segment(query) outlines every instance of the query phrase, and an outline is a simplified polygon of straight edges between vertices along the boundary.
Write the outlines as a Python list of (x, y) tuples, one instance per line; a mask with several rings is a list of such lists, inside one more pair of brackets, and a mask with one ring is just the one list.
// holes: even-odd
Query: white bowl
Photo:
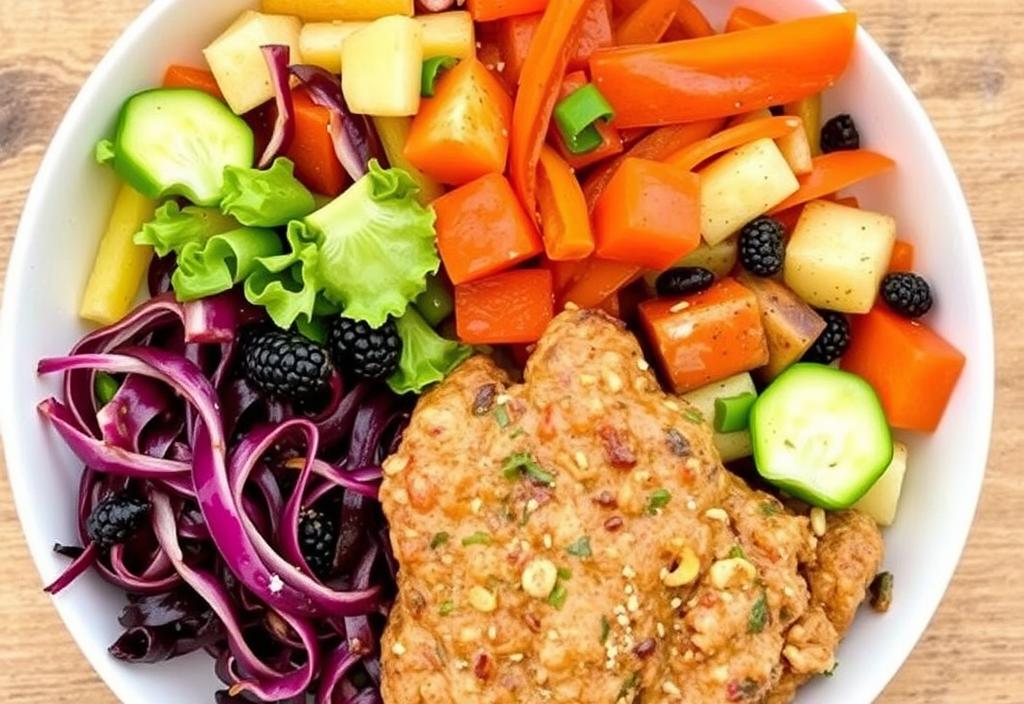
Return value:
[[(936, 609), (952, 575), (970, 527), (984, 473), (992, 419), (993, 355), (991, 313), (980, 253), (964, 197), (946, 155), (924, 111), (877, 44), (862, 29), (851, 69), (826, 100), (826, 115), (845, 110), (855, 115), (867, 146), (897, 159), (899, 170), (855, 189), (864, 206), (896, 215), (901, 236), (917, 244), (917, 268), (929, 276), (937, 289), (938, 305), (928, 321), (967, 355), (968, 362), (938, 433), (905, 437), (910, 446), (910, 469), (896, 525), (887, 531), (886, 568), (896, 573), (895, 602), (888, 615), (863, 612), (841, 646), (837, 675), (808, 685), (798, 701), (867, 703), (875, 699), (909, 654)], [(116, 187), (113, 175), (93, 162), (92, 146), (111, 131), (120, 103), (132, 92), (158, 84), (165, 67), (172, 62), (197, 63), (202, 49), (252, 0), (157, 0), (133, 23), (96, 69), (67, 114), (48, 151), (27, 202), (9, 265), (0, 336), (0, 418), (11, 485), (30, 550), (45, 582), (57, 576), (67, 563), (50, 551), (55, 540), (75, 543), (74, 509), (80, 466), (58, 437), (38, 419), (33, 406), (45, 396), (60, 393), (55, 379), (39, 379), (35, 371), (38, 358), (65, 353), (86, 330), (75, 312)], [(125, 597), (93, 575), (87, 575), (54, 600), (61, 617), (95, 669), (122, 701), (132, 704), (175, 704), (211, 701), (216, 684), (209, 657), (202, 653), (175, 662), (153, 666), (128, 666), (114, 660), (105, 651), (120, 633), (115, 620)], [(747, 0), (743, 2), (780, 19), (839, 10), (833, 0)], [(733, 2), (703, 0), (711, 18), (720, 26)]]

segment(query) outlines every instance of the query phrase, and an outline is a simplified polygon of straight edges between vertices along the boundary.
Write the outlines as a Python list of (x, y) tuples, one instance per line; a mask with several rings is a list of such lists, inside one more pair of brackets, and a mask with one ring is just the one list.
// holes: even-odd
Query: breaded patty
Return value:
[(876, 529), (865, 550), (847, 554), (847, 541), (836, 541), (845, 556), (835, 561), (820, 555), (807, 517), (793, 514), (771, 495), (753, 490), (721, 466), (705, 419), (687, 404), (662, 392), (635, 339), (618, 322), (594, 311), (570, 311), (556, 317), (528, 363), (523, 384), (514, 385), (487, 357), (473, 357), (419, 402), (398, 453), (387, 460), (381, 496), (399, 569), (399, 594), (384, 637), (382, 695), (388, 704), (591, 702), (762, 702), (778, 687), (794, 689), (800, 679), (831, 668), (839, 631), (828, 618), (844, 615), (864, 597), (851, 585), (869, 582), (880, 562), (881, 542)]

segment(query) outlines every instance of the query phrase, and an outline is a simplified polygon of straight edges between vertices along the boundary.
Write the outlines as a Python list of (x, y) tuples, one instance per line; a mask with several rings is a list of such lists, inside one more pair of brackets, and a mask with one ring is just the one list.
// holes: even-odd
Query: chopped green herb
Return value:
[(554, 588), (547, 598), (547, 603), (560, 611), (564, 605), (568, 595), (567, 590), (563, 583), (557, 582)]
[(490, 545), (492, 541), (490, 534), (486, 532), (478, 531), (462, 539), (463, 546), (480, 545)]
[(826, 677), (833, 677), (839, 665), (838, 661), (835, 661), (830, 669), (822, 673)]
[(697, 423), (704, 423), (705, 419), (704, 415), (698, 410), (694, 408), (687, 408), (683, 413), (684, 417), (692, 422)]
[(616, 698), (616, 701), (626, 698), (631, 690), (637, 687), (639, 683), (639, 673), (634, 672), (625, 679)]
[(499, 427), (506, 428), (511, 422), (506, 406), (500, 403), (494, 410), (494, 415)]
[(433, 97), (435, 94), (435, 84), (442, 72), (451, 69), (458, 63), (458, 59), (452, 56), (444, 56), (434, 57), (427, 59), (422, 63), (421, 80), (421, 97)]
[(446, 544), (450, 538), (450, 534), (447, 532), (437, 532), (432, 538), (430, 542), (430, 548), (435, 549)]
[(570, 580), (572, 577), (572, 571), (568, 568), (562, 567), (557, 568), (557, 575), (559, 579), (566, 580)]
[(747, 632), (753, 634), (761, 633), (767, 624), (769, 614), (767, 600), (763, 591), (753, 605), (749, 614)]
[(736, 396), (719, 398), (715, 400), (715, 412), (713, 426), (718, 433), (729, 433), (744, 430), (749, 426), (749, 419), (750, 411), (757, 397), (754, 393), (747, 392)]
[(511, 439), (515, 439), (522, 436), (526, 434), (526, 431), (522, 427), (518, 427), (510, 433), (509, 438)]
[(445, 600), (439, 607), (438, 611), (439, 615), (443, 616), (447, 616), (453, 612), (455, 607), (454, 602), (450, 600)]
[(883, 613), (887, 612), (891, 606), (893, 596), (894, 578), (891, 572), (882, 572), (877, 575), (869, 587), (870, 601), (871, 606), (876, 612)]
[(741, 546), (737, 544), (733, 546), (730, 550), (728, 554), (728, 558), (739, 558), (746, 559), (747, 557), (745, 552)]
[(554, 475), (546, 471), (538, 464), (530, 453), (518, 452), (506, 457), (502, 468), (504, 477), (509, 480), (514, 480), (524, 474), (535, 483), (551, 486), (555, 483)]
[(604, 644), (607, 640), (610, 633), (610, 624), (609, 620), (606, 616), (602, 615), (600, 623), (601, 627), (600, 634), (600, 643)]
[(571, 555), (578, 557), (591, 557), (593, 554), (588, 536), (582, 536), (566, 548), (566, 552)]
[(779, 509), (773, 502), (769, 501), (765, 501), (760, 504), (760, 510), (763, 516), (770, 516), (775, 515), (779, 513)]
[(651, 493), (648, 499), (647, 512), (650, 515), (655, 515), (659, 509), (665, 508), (671, 499), (671, 494), (667, 489), (658, 489)]

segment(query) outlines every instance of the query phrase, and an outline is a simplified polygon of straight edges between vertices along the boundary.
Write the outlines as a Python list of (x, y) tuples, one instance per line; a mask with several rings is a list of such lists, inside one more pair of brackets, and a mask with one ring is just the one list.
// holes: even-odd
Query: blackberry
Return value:
[(309, 339), (297, 334), (280, 330), (262, 330), (252, 334), (245, 342), (243, 352), (243, 368), (246, 378), (261, 391), (271, 396), (297, 401), (310, 401), (328, 391), (328, 381), (333, 369), (330, 358), (325, 349)]
[(87, 535), (100, 549), (105, 550), (115, 545), (126, 542), (136, 531), (149, 513), (150, 505), (148, 501), (132, 496), (124, 491), (105, 498), (94, 507), (86, 522)]
[(300, 551), (307, 564), (315, 575), (322, 580), (329, 578), (334, 568), (335, 551), (338, 538), (337, 524), (323, 512), (312, 508), (303, 511), (300, 515), (298, 527), (298, 534)]
[(826, 327), (803, 357), (803, 361), (830, 364), (844, 354), (850, 345), (850, 326), (846, 316), (841, 313), (830, 311), (821, 310), (817, 313), (826, 321)]
[(851, 116), (847, 114), (841, 114), (826, 122), (821, 130), (821, 148), (823, 153), (828, 153), (846, 150), (857, 150), (860, 146), (860, 137), (855, 124)]
[(924, 278), (917, 274), (906, 272), (900, 272), (887, 274), (881, 283), (881, 296), (888, 306), (901, 315), (908, 318), (915, 318), (923, 316), (931, 309), (933, 302), (930, 286)]
[(713, 273), (706, 268), (698, 267), (676, 267), (661, 273), (656, 279), (656, 290), (658, 295), (664, 297), (682, 296), (706, 290), (714, 283), (715, 278)]
[(332, 323), (328, 337), (328, 345), (335, 363), (342, 370), (370, 380), (382, 379), (391, 375), (397, 370), (402, 350), (402, 342), (394, 322), (390, 319), (378, 328), (372, 328), (365, 322), (339, 317)]
[(780, 222), (769, 217), (761, 217), (745, 225), (741, 232), (739, 242), (739, 255), (741, 263), (746, 270), (757, 276), (770, 277), (780, 272), (783, 266), (785, 250), (784, 240), (785, 228)]

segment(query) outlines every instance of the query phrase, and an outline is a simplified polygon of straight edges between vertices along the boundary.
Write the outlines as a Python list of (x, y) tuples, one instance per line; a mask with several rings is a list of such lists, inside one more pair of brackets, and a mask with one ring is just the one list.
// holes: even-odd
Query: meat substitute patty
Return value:
[(399, 568), (399, 594), (384, 637), (382, 695), (387, 704), (590, 702), (668, 702), (697, 703), (787, 701), (802, 681), (831, 668), (840, 631), (860, 600), (881, 559), (881, 540), (871, 521), (856, 519), (858, 534), (844, 529), (831, 553), (819, 554), (819, 544), (807, 517), (793, 514), (769, 494), (753, 490), (722, 467), (705, 421), (691, 406), (662, 392), (635, 339), (619, 322), (595, 311), (569, 311), (556, 317), (528, 363), (523, 384), (515, 385), (486, 357), (473, 357), (419, 402), (398, 453), (387, 460), (381, 495)]

